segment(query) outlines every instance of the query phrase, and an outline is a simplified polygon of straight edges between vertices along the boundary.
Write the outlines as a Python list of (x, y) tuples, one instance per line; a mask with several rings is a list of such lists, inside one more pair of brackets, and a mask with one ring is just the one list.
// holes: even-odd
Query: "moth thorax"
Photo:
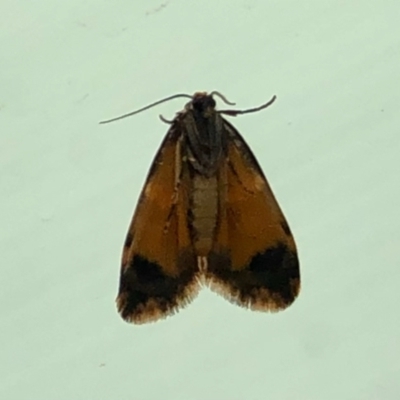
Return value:
[(193, 178), (192, 196), (191, 203), (193, 220), (192, 224), (193, 240), (195, 249), (198, 256), (207, 256), (211, 249), (213, 241), (214, 233), (217, 221), (218, 205), (218, 195), (217, 176), (207, 177), (197, 174)]

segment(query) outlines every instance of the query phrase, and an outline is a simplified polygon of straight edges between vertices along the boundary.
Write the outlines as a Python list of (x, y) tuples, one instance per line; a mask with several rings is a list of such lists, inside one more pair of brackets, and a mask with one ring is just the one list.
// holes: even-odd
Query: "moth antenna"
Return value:
[(254, 108), (243, 110), (222, 110), (216, 111), (219, 113), (228, 115), (232, 116), (236, 116), (242, 114), (250, 113), (259, 111), (268, 107), (275, 101), (277, 97), (274, 95), (268, 102), (260, 106)]
[(192, 99), (193, 97), (189, 95), (185, 94), (177, 94), (165, 98), (139, 109), (128, 113), (121, 116), (99, 122), (100, 124), (104, 124), (112, 122), (129, 117), (156, 106), (162, 103), (178, 98), (183, 97)]
[(217, 96), (225, 102), (226, 104), (231, 105), (236, 105), (236, 103), (231, 102), (226, 99), (226, 97), (219, 92), (217, 91), (212, 91), (210, 94), (210, 96), (214, 96), (215, 95)]
[(161, 121), (167, 124), (171, 125), (174, 121), (175, 120), (169, 120), (167, 119), (162, 115), (160, 113), (159, 117)]

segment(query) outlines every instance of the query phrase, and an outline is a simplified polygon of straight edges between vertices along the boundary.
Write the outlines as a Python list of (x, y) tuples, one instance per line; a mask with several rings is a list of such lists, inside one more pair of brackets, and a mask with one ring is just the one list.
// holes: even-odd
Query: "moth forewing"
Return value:
[[(281, 210), (253, 154), (241, 136), (230, 124), (226, 122), (226, 127), (230, 134), (226, 167), (227, 173), (227, 187), (226, 198), (220, 201), (223, 214), (223, 229), (224, 235), (216, 237), (215, 249), (210, 258), (207, 274), (210, 286), (235, 303), (257, 310), (272, 311), (285, 308), (291, 304), (298, 294), (300, 281), (297, 253), (293, 237)], [(218, 242), (222, 239), (223, 245)], [(218, 251), (222, 248), (223, 252)]]
[(154, 160), (134, 214), (123, 251), (119, 291), (117, 299), (118, 308), (123, 318), (130, 322), (143, 323), (157, 320), (175, 312), (180, 307), (191, 301), (198, 291), (196, 254), (194, 254), (187, 222), (187, 216), (189, 205), (188, 193), (185, 189), (188, 185), (188, 177), (187, 170), (183, 175), (180, 170), (181, 164), (177, 162), (176, 157), (181, 154), (177, 151), (180, 135), (173, 125)]

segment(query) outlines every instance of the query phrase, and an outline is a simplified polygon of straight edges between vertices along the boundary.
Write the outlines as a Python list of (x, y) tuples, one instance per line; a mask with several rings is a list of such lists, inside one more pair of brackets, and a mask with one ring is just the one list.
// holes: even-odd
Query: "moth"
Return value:
[(193, 96), (182, 94), (169, 97), (137, 111), (104, 122), (109, 122), (129, 116), (160, 103), (178, 97), (187, 97), (191, 99), (172, 121), (164, 120), (170, 127), (155, 157), (140, 196), (123, 248), (117, 308), (124, 320), (139, 324), (154, 321), (172, 314), (193, 300), (202, 285), (206, 285), (235, 304), (257, 311), (278, 311), (286, 308), (294, 301), (300, 291), (300, 273), (295, 241), (283, 214), (259, 165), (250, 149), (238, 131), (223, 116), (235, 116), (265, 109), (275, 101), (276, 96), (259, 107), (246, 110), (216, 110), (215, 95), (231, 105), (220, 93), (215, 91), (209, 94), (197, 91)]

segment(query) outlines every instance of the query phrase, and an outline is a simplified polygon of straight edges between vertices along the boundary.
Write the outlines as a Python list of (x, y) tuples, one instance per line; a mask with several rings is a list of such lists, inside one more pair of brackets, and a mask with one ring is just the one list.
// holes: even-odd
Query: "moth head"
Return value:
[(202, 114), (215, 109), (216, 103), (211, 93), (210, 95), (205, 92), (197, 92), (193, 95), (192, 100), (189, 104), (192, 109)]

